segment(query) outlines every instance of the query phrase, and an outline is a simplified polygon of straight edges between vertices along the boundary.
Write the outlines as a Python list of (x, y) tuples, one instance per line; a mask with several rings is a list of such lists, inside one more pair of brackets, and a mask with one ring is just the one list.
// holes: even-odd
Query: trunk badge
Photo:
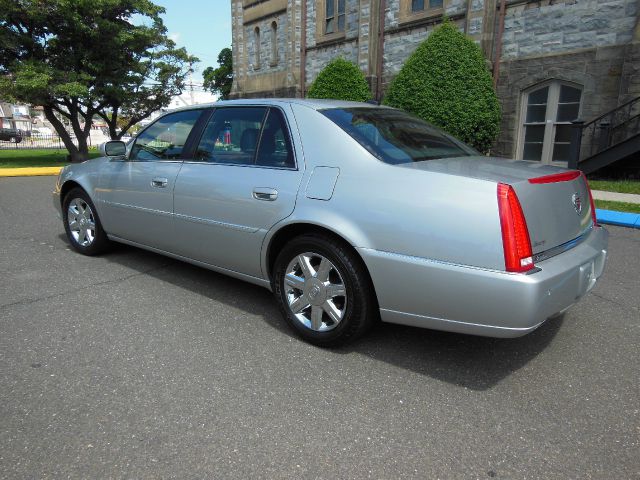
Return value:
[(580, 215), (582, 211), (582, 202), (581, 197), (577, 194), (579, 193), (574, 193), (572, 197), (572, 202), (576, 211), (578, 215)]

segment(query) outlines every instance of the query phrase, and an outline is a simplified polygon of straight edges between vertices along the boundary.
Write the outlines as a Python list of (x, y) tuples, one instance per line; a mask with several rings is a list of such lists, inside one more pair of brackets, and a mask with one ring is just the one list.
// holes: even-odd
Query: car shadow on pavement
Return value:
[[(534, 332), (523, 337), (512, 339), (497, 339), (436, 331), (379, 322), (366, 337), (350, 345), (324, 350), (329, 355), (361, 354), (383, 362), (446, 382), (475, 390), (487, 390), (525, 365), (546, 349), (562, 326), (563, 320), (563, 316), (548, 321)], [(102, 256), (105, 260), (122, 265), (176, 286), (263, 318), (266, 324), (277, 330), (280, 334), (295, 338), (301, 342), (284, 321), (270, 292), (263, 288), (177, 260), (125, 245), (117, 245), (113, 251)]]
[(547, 322), (533, 332), (523, 337), (508, 339), (490, 338), (438, 331), (380, 322), (370, 334), (352, 346), (343, 347), (335, 351), (349, 352), (354, 351), (417, 373), (474, 390), (487, 390), (525, 365), (546, 349), (560, 329), (564, 320), (564, 315)]

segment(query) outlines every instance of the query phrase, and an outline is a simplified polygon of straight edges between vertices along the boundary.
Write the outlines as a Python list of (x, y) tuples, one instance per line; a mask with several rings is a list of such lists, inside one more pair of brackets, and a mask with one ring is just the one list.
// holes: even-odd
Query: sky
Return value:
[(196, 90), (202, 83), (202, 71), (209, 66), (217, 67), (217, 55), (224, 47), (231, 47), (232, 40), (231, 27), (231, 0), (154, 0), (154, 3), (165, 8), (166, 12), (163, 16), (163, 20), (167, 29), (169, 37), (180, 47), (185, 47), (189, 54), (194, 55), (200, 59), (200, 63), (196, 65), (193, 79)]

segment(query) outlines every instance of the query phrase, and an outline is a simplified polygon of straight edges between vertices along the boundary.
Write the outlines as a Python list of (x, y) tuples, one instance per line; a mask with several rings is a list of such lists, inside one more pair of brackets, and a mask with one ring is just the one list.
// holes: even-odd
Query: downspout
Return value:
[(306, 38), (307, 16), (307, 0), (302, 0), (301, 13), (301, 22), (300, 63), (300, 86), (301, 98), (305, 98), (306, 92)]
[(497, 86), (499, 77), (500, 69), (500, 64), (502, 48), (502, 41), (503, 37), (504, 27), (506, 12), (506, 0), (500, 0), (499, 24), (497, 33), (495, 55), (493, 69), (493, 82), (494, 90)]
[(379, 10), (378, 33), (378, 56), (376, 64), (376, 99), (379, 103), (382, 99), (382, 80), (383, 70), (384, 48), (384, 40), (386, 0), (380, 0)]

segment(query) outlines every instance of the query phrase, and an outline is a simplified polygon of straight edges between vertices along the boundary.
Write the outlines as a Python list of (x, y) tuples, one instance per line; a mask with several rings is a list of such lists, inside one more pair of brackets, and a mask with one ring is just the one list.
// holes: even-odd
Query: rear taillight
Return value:
[(593, 225), (597, 225), (597, 222), (595, 205), (592, 193), (586, 175), (582, 172), (581, 174), (584, 180), (589, 195)]
[(514, 190), (510, 185), (499, 183), (497, 189), (498, 205), (501, 225), (505, 264), (506, 270), (510, 272), (525, 272), (534, 268), (530, 238), (525, 218), (520, 203)]

